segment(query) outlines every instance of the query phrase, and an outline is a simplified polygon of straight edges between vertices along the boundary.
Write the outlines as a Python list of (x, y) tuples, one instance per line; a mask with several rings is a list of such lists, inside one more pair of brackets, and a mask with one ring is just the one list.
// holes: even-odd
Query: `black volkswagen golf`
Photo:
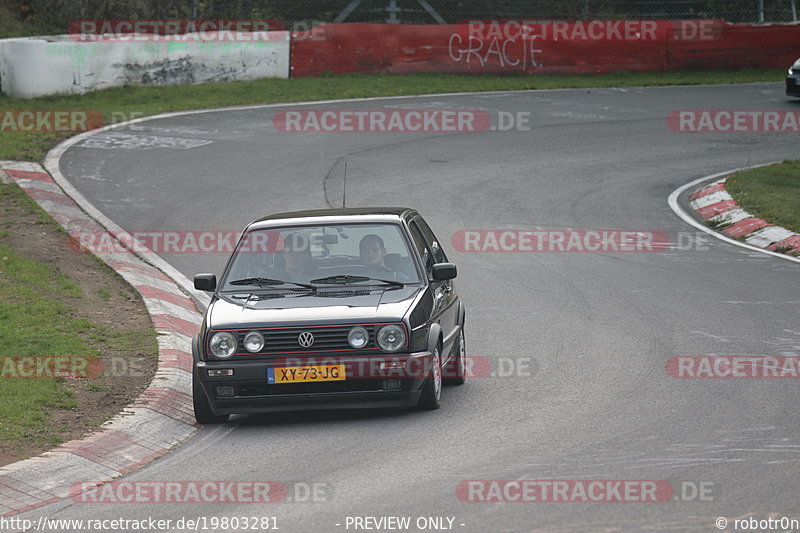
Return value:
[(195, 289), (214, 292), (199, 333), (193, 340), (193, 393), (195, 417), (199, 423), (225, 422), (230, 414), (319, 409), (394, 407), (439, 408), (443, 383), (463, 384), (467, 369), (464, 332), (465, 310), (456, 290), (456, 266), (448, 261), (440, 242), (418, 212), (408, 208), (345, 208), (273, 214), (247, 226), (219, 281), (214, 274), (197, 274), (194, 281)]

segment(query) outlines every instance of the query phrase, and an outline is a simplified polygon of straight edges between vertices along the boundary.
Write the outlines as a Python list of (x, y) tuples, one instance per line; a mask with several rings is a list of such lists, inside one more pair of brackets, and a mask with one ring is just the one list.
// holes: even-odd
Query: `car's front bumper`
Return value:
[(786, 79), (786, 96), (796, 96), (800, 97), (800, 73), (794, 73), (796, 74), (788, 75)]
[[(394, 354), (390, 356), (358, 356), (318, 357), (308, 356), (292, 359), (247, 359), (220, 361), (196, 361), (194, 369), (196, 379), (208, 399), (212, 412), (217, 415), (312, 410), (381, 408), (405, 408), (417, 405), (433, 359), (432, 354), (426, 351), (409, 354)], [(288, 366), (320, 365), (321, 364), (344, 364), (347, 378), (342, 381), (276, 384), (268, 382), (267, 376), (269, 367), (275, 369)], [(398, 371), (374, 372), (378, 364), (383, 360), (404, 363), (408, 371)], [(233, 369), (233, 376), (208, 376), (208, 369)], [(400, 383), (400, 389), (385, 387), (387, 380)], [(220, 395), (220, 388), (228, 390), (224, 393), (233, 395)]]

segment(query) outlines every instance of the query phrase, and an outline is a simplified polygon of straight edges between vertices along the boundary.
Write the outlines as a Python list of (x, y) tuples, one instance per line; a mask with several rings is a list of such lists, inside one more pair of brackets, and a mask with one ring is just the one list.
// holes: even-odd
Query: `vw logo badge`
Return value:
[(305, 348), (311, 347), (314, 342), (314, 337), (312, 333), (305, 331), (298, 336), (298, 341), (299, 345)]

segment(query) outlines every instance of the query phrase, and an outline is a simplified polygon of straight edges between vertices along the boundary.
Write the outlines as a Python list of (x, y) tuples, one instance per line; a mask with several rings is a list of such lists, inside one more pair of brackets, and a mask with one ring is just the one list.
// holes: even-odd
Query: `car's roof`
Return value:
[(361, 207), (357, 208), (337, 208), (329, 209), (307, 210), (291, 212), (275, 213), (259, 219), (252, 223), (253, 225), (263, 222), (291, 219), (330, 217), (338, 219), (345, 219), (348, 217), (357, 217), (363, 219), (371, 215), (382, 218), (388, 216), (404, 218), (417, 212), (413, 209), (405, 207)]

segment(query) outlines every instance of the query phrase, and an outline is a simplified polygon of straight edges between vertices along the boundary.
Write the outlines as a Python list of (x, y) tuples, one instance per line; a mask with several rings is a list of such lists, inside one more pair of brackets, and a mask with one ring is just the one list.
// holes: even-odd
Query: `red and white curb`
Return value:
[(727, 176), (712, 183), (691, 194), (689, 198), (689, 205), (705, 220), (719, 227), (722, 232), (734, 238), (744, 239), (747, 244), (761, 248), (785, 253), (791, 255), (800, 255), (800, 235), (785, 228), (771, 224), (750, 214), (737, 205), (725, 187), (726, 180), (734, 176)]
[[(133, 253), (97, 253), (100, 258), (140, 292), (158, 335), (159, 359), (156, 375), (147, 388), (135, 401), (97, 431), (82, 439), (67, 442), (39, 456), (14, 463), (0, 468), (0, 516), (18, 513), (67, 497), (70, 486), (76, 483), (102, 483), (136, 469), (162, 455), (195, 432), (191, 394), (191, 375), (192, 367), (191, 340), (198, 330), (202, 319), (193, 299), (168, 276)], [(67, 231), (108, 231), (107, 227), (102, 226), (73, 200), (43, 167), (35, 163), (0, 161), (0, 181), (15, 182)]]
[(772, 226), (756, 229), (760, 222), (735, 204), (733, 200), (724, 188), (724, 180), (737, 173), (754, 168), (780, 163), (778, 161), (769, 163), (724, 171), (696, 179), (679, 187), (669, 195), (667, 202), (672, 211), (686, 223), (718, 239), (733, 245), (794, 262), (800, 263), (800, 258), (768, 249), (773, 244), (779, 243), (792, 237), (783, 232), (777, 235), (771, 232), (765, 233), (760, 233), (750, 240), (761, 245), (765, 241), (774, 241), (762, 247), (732, 237), (725, 233), (713, 230), (706, 225), (696, 220), (695, 216), (684, 210), (681, 199), (684, 194), (691, 190), (695, 192), (703, 191), (702, 200), (700, 195), (690, 200), (693, 209), (705, 210), (697, 214), (705, 220), (718, 215), (724, 215), (735, 224), (742, 221), (748, 221), (739, 226), (736, 231), (746, 231), (752, 226), (754, 230), (743, 234), (749, 235)]

